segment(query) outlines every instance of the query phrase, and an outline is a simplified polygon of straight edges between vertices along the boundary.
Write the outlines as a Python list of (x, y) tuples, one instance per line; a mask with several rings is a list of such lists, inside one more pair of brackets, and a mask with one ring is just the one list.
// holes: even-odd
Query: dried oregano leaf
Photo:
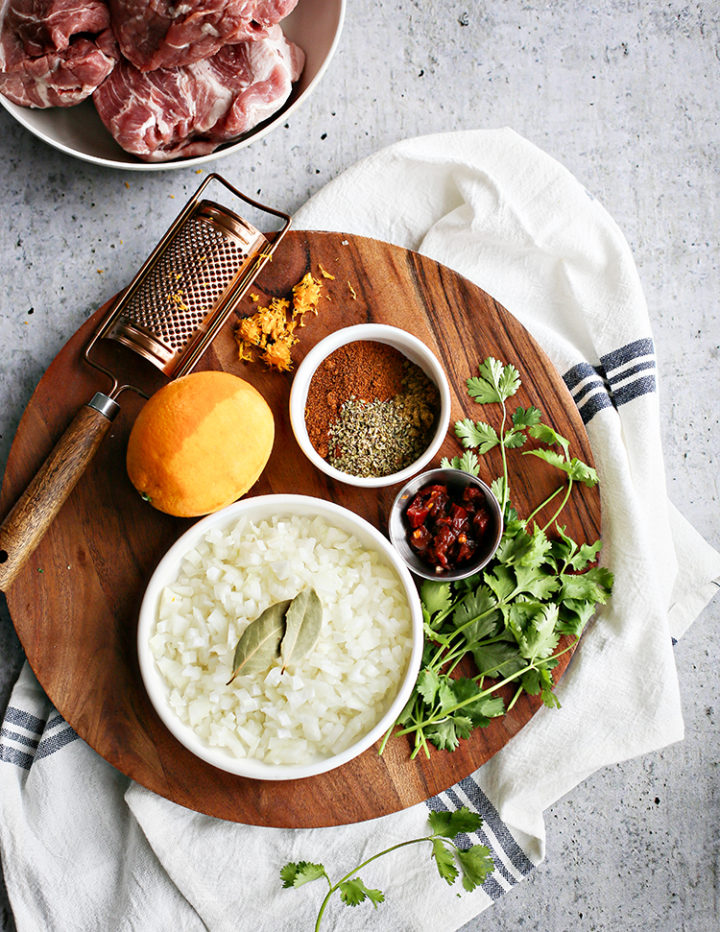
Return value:
[(283, 672), (290, 663), (303, 659), (311, 652), (317, 643), (321, 629), (322, 619), (322, 606), (319, 596), (313, 588), (305, 588), (293, 599), (288, 608), (285, 617), (285, 623), (286, 629), (280, 647)]
[(287, 600), (269, 606), (257, 619), (249, 624), (238, 641), (234, 655), (232, 676), (226, 685), (230, 684), (237, 675), (265, 672), (279, 655), (280, 645), (285, 632), (285, 614), (291, 603)]

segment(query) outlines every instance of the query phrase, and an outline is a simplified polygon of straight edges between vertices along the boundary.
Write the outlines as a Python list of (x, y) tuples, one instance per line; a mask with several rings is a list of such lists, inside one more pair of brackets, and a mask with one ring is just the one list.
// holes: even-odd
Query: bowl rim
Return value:
[[(449, 427), (451, 410), (451, 395), (449, 381), (437, 357), (424, 342), (410, 332), (391, 325), (376, 323), (364, 323), (341, 328), (327, 335), (312, 347), (299, 365), (291, 386), (289, 404), (289, 414), (293, 433), (302, 451), (315, 467), (336, 481), (361, 488), (382, 488), (406, 482), (429, 463), (443, 444)], [(420, 457), (402, 470), (380, 477), (358, 477), (335, 468), (318, 454), (310, 441), (305, 421), (305, 406), (311, 381), (320, 364), (333, 352), (348, 343), (362, 341), (382, 342), (395, 347), (406, 355), (409, 347), (422, 361), (421, 368), (432, 378), (440, 394), (440, 408), (436, 429), (432, 441)]]
[[(243, 499), (203, 518), (182, 534), (161, 558), (147, 584), (139, 611), (136, 640), (141, 679), (151, 704), (167, 729), (186, 749), (202, 760), (226, 772), (252, 779), (279, 781), (299, 779), (318, 775), (341, 766), (366, 751), (391, 727), (410, 696), (420, 668), (423, 645), (422, 610), (415, 582), (400, 556), (384, 535), (367, 520), (340, 505), (311, 496), (290, 494), (267, 494)], [(411, 649), (406, 670), (396, 696), (384, 714), (371, 730), (343, 751), (323, 760), (291, 765), (274, 765), (250, 758), (235, 758), (221, 749), (207, 746), (189, 725), (180, 720), (167, 703), (167, 686), (156, 666), (148, 641), (162, 591), (176, 574), (182, 556), (211, 528), (229, 526), (244, 514), (252, 511), (274, 514), (309, 514), (338, 519), (352, 530), (366, 547), (368, 538), (386, 558), (397, 574), (407, 599), (411, 617)]]
[[(196, 168), (237, 152), (263, 138), (284, 121), (308, 98), (324, 75), (334, 56), (340, 41), (345, 20), (347, 0), (336, 0), (338, 7), (337, 21), (332, 41), (325, 57), (312, 79), (297, 97), (285, 105), (258, 128), (252, 129), (236, 141), (223, 144), (211, 153), (186, 159), (174, 159), (163, 162), (127, 162), (81, 152), (49, 135), (26, 118), (25, 112), (34, 112), (38, 108), (24, 107), (14, 103), (0, 94), (0, 104), (11, 117), (39, 140), (64, 154), (88, 163), (107, 168), (139, 172), (149, 172), (168, 171), (185, 168)], [(133, 154), (127, 153), (131, 159)]]
[[(388, 513), (387, 525), (389, 539), (404, 563), (411, 573), (423, 579), (440, 582), (452, 582), (467, 578), (483, 569), (490, 561), (497, 551), (504, 532), (504, 518), (500, 503), (488, 484), (478, 476), (452, 467), (441, 467), (429, 470), (412, 477), (397, 493)], [(419, 560), (416, 564), (410, 562), (398, 544), (399, 536), (395, 531), (398, 526), (403, 528), (402, 541), (406, 538), (402, 517), (406, 499), (413, 493), (409, 491), (416, 483), (420, 486), (440, 480), (445, 480), (457, 478), (458, 483), (474, 484), (481, 488), (494, 514), (496, 523), (496, 533), (490, 549), (483, 559), (466, 568), (449, 573), (441, 574), (434, 573), (430, 568), (425, 568)]]

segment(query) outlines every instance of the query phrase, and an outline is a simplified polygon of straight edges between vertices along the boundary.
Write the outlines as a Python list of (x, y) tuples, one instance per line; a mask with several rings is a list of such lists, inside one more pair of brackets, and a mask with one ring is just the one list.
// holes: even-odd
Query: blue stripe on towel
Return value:
[(615, 401), (617, 405), (621, 405), (639, 396), (656, 391), (656, 380), (654, 375), (649, 375), (638, 379), (619, 388), (614, 394)]
[(566, 372), (563, 378), (568, 389), (571, 390), (576, 387), (579, 383), (591, 376), (599, 376), (604, 380), (604, 372), (602, 368), (593, 366), (586, 362), (581, 362)]
[(29, 770), (34, 760), (33, 756), (17, 749), (6, 745), (0, 742), (0, 762), (11, 763), (24, 769)]
[(5, 714), (5, 723), (21, 727), (36, 734), (41, 734), (47, 722), (23, 710), (13, 707), (8, 707)]
[[(654, 344), (651, 338), (640, 338), (602, 356), (599, 365), (581, 362), (570, 368), (564, 375), (563, 379), (577, 406), (584, 424), (588, 423), (601, 409), (620, 406), (642, 395), (656, 391), (657, 387), (655, 373)], [(634, 365), (630, 365), (634, 360), (638, 360)]]
[[(6, 711), (3, 725), (0, 729), (0, 761), (15, 764), (25, 769), (29, 769), (34, 761), (51, 755), (76, 739), (78, 735), (59, 713), (55, 712), (51, 719), (47, 722), (19, 708), (10, 706)], [(23, 729), (31, 734), (26, 736), (15, 729)], [(13, 746), (18, 744), (23, 745), (26, 750)]]
[(603, 392), (592, 395), (584, 404), (579, 405), (579, 412), (584, 424), (587, 424), (596, 413), (601, 410), (608, 407), (613, 407), (613, 400), (607, 393)]
[(63, 748), (69, 743), (77, 739), (79, 737), (68, 724), (67, 728), (49, 737), (44, 737), (37, 748), (36, 759), (40, 759), (48, 756)]
[(643, 338), (634, 341), (616, 350), (602, 356), (601, 362), (606, 374), (622, 365), (642, 356), (653, 355), (655, 351), (652, 338)]
[(480, 815), (486, 821), (513, 865), (522, 875), (526, 875), (534, 869), (534, 864), (529, 860), (499, 816), (498, 812), (488, 798), (472, 778), (468, 777), (461, 781), (459, 785)]
[(2, 727), (0, 730), (0, 738), (5, 738), (26, 746), (35, 750), (38, 746), (38, 740), (34, 738), (30, 738), (18, 732)]

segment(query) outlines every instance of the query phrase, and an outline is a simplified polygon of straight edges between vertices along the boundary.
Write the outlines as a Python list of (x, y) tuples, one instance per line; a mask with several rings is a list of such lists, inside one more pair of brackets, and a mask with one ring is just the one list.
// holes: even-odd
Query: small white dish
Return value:
[[(336, 331), (317, 343), (304, 358), (297, 371), (292, 383), (289, 406), (290, 419), (295, 438), (306, 457), (320, 470), (335, 480), (358, 487), (373, 488), (385, 487), (405, 482), (427, 465), (439, 450), (447, 434), (450, 419), (451, 399), (448, 379), (436, 357), (421, 340), (406, 331), (392, 326), (379, 324), (360, 324)], [(305, 418), (306, 402), (311, 381), (320, 364), (332, 353), (342, 346), (357, 341), (375, 341), (393, 346), (412, 362), (419, 366), (438, 388), (440, 399), (440, 408), (432, 441), (421, 456), (403, 470), (380, 477), (359, 477), (335, 468), (316, 451), (309, 438)]]
[[(367, 521), (339, 505), (309, 496), (293, 495), (265, 495), (242, 500), (200, 520), (181, 536), (160, 561), (149, 582), (140, 609), (137, 636), (137, 647), (141, 677), (152, 705), (165, 725), (178, 741), (196, 756), (222, 770), (245, 777), (262, 780), (291, 780), (313, 776), (341, 766), (361, 754), (379, 740), (393, 724), (410, 696), (420, 668), (423, 645), (422, 609), (417, 589), (412, 577), (400, 556), (385, 537)], [(188, 724), (184, 723), (170, 707), (168, 699), (169, 687), (157, 667), (149, 643), (162, 593), (165, 587), (175, 581), (183, 558), (210, 529), (231, 527), (242, 515), (256, 522), (277, 515), (319, 516), (336, 527), (353, 534), (365, 546), (381, 553), (395, 571), (406, 595), (411, 616), (412, 640), (410, 656), (395, 697), (386, 712), (373, 728), (345, 750), (325, 759), (297, 765), (273, 765), (250, 758), (239, 759), (220, 748), (208, 746)]]
[(117, 169), (152, 172), (200, 166), (234, 153), (260, 139), (282, 124), (311, 93), (323, 76), (338, 45), (344, 20), (346, 0), (299, 0), (298, 6), (281, 23), (285, 35), (302, 48), (306, 56), (305, 67), (287, 102), (275, 115), (234, 142), (224, 144), (210, 154), (186, 159), (176, 159), (165, 162), (147, 163), (124, 151), (115, 141), (100, 119), (90, 99), (74, 107), (40, 109), (18, 106), (0, 94), (0, 103), (14, 119), (41, 140), (64, 153), (94, 164)]

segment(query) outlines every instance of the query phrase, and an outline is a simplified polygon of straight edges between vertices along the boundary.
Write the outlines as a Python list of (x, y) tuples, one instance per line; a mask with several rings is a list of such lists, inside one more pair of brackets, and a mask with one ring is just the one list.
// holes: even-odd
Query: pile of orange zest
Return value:
[(323, 285), (308, 272), (292, 289), (293, 301), (293, 317), (301, 316), (308, 311), (312, 311), (315, 315), (318, 313), (317, 307)]
[[(309, 311), (317, 314), (322, 285), (309, 272), (292, 288), (292, 299), (272, 297), (266, 306), (258, 306), (254, 314), (239, 321), (234, 334), (239, 348), (240, 361), (253, 361), (257, 355), (269, 367), (281, 372), (292, 369), (292, 347), (299, 341), (295, 333), (297, 327), (303, 326), (303, 315)], [(256, 295), (250, 295), (251, 299), (257, 303), (260, 298)]]
[(183, 299), (183, 290), (177, 290), (179, 291), (169, 296), (170, 298), (175, 304), (179, 309), (185, 311), (189, 309), (185, 303)]

